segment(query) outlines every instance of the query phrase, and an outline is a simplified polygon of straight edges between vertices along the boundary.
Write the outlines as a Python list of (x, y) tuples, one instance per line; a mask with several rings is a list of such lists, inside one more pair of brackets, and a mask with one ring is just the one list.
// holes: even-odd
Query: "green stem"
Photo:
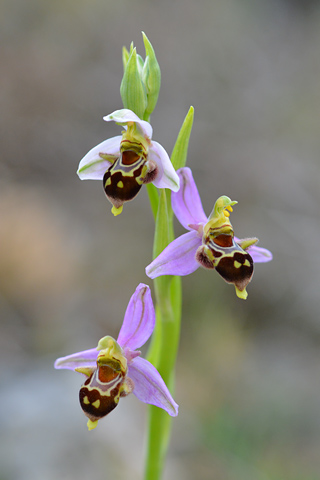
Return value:
[(153, 184), (150, 183), (146, 185), (147, 191), (149, 198), (152, 212), (155, 220), (156, 220), (158, 208), (159, 201), (159, 197), (157, 189)]
[[(148, 358), (158, 370), (172, 394), (174, 389), (174, 371), (178, 350), (180, 334), (181, 306), (181, 277), (162, 276), (154, 280), (156, 303), (156, 326), (149, 351)], [(154, 406), (149, 406), (149, 427), (147, 443), (147, 455), (145, 475), (145, 480), (160, 480), (164, 466), (170, 436), (171, 424), (171, 417), (163, 410)], [(169, 221), (166, 195), (163, 190), (160, 195), (156, 226), (154, 248), (154, 257), (158, 255), (173, 238), (172, 217)]]
[[(154, 280), (156, 303), (156, 325), (153, 334), (148, 356), (149, 361), (157, 368), (172, 395), (174, 394), (174, 373), (179, 344), (182, 300), (181, 277), (161, 276)], [(154, 406), (149, 406), (149, 426), (147, 444), (147, 454), (145, 474), (145, 480), (160, 480), (162, 475), (169, 442), (171, 426), (171, 417), (163, 410)], [(171, 192), (162, 190), (159, 197), (152, 185), (147, 185), (152, 211), (156, 220), (153, 258), (159, 255), (174, 238), (173, 221), (173, 212), (171, 206)], [(183, 167), (186, 162), (189, 140), (193, 121), (194, 109), (190, 107), (179, 133), (171, 158), (172, 163), (175, 169)]]
[[(178, 350), (180, 334), (181, 288), (181, 281), (180, 277), (171, 277), (168, 286), (168, 294), (170, 301), (163, 302), (157, 300), (157, 324), (161, 325), (161, 329), (157, 331), (161, 336), (157, 352), (153, 360), (157, 360), (155, 365), (172, 394), (174, 394), (174, 371)], [(149, 424), (147, 458), (145, 476), (145, 480), (160, 480), (164, 466), (170, 435), (172, 418), (163, 410), (157, 407), (149, 406)], [(155, 284), (156, 297), (158, 300), (157, 287)]]

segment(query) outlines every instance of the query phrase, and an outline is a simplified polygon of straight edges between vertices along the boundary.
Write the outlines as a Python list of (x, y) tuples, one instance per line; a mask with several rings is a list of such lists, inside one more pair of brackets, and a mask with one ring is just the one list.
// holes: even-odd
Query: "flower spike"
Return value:
[(203, 210), (200, 197), (190, 169), (186, 167), (178, 170), (181, 188), (178, 192), (172, 194), (172, 208), (179, 221), (189, 232), (182, 235), (169, 244), (163, 251), (146, 269), (146, 273), (151, 279), (163, 275), (188, 275), (197, 269), (200, 265), (209, 269), (215, 269), (227, 283), (234, 284), (237, 296), (243, 299), (247, 298), (246, 288), (253, 275), (254, 263), (269, 262), (272, 258), (271, 251), (256, 246), (258, 238), (249, 238), (241, 240), (234, 236), (233, 228), (230, 221), (230, 215), (233, 206), (237, 203), (226, 196), (219, 197), (210, 216), (207, 218)]
[(97, 348), (76, 353), (56, 360), (55, 369), (69, 369), (82, 374), (87, 377), (79, 392), (79, 398), (81, 407), (88, 419), (87, 425), (89, 430), (95, 429), (99, 420), (108, 414), (118, 405), (120, 398), (132, 393), (140, 400), (145, 403), (152, 404), (164, 409), (170, 415), (175, 417), (178, 413), (178, 406), (174, 400), (159, 373), (151, 363), (139, 356), (141, 352), (136, 349), (141, 347), (150, 337), (155, 325), (155, 314), (150, 289), (147, 285), (140, 284), (130, 299), (117, 341), (108, 335), (99, 340)]
[(132, 110), (122, 109), (104, 117), (105, 122), (113, 121), (124, 127), (122, 135), (106, 140), (89, 151), (81, 161), (77, 173), (81, 180), (89, 179), (102, 180), (105, 193), (108, 199), (113, 204), (112, 213), (116, 215), (120, 214), (124, 203), (133, 199), (139, 192), (143, 184), (152, 182), (157, 188), (168, 188), (175, 192), (179, 190), (179, 178), (172, 165), (168, 154), (160, 144), (152, 140), (152, 127), (148, 122), (140, 119)]

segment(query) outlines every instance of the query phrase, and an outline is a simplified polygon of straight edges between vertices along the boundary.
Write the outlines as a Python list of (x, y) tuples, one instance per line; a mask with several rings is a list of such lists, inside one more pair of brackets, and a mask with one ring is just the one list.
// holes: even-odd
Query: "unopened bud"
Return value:
[(147, 104), (147, 95), (145, 87), (142, 81), (140, 72), (141, 68), (141, 62), (137, 55), (135, 47), (131, 53), (126, 64), (123, 77), (120, 88), (120, 92), (124, 107), (132, 111), (141, 119), (143, 119)]

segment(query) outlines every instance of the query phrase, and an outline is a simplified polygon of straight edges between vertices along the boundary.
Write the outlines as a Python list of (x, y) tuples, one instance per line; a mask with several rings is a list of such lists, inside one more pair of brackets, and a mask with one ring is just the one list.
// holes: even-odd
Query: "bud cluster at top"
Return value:
[(132, 41), (129, 52), (124, 46), (122, 54), (124, 73), (120, 88), (121, 97), (123, 102), (124, 108), (129, 109), (135, 113), (141, 119), (148, 120), (156, 105), (159, 95), (161, 80), (161, 74), (159, 65), (153, 48), (146, 35), (142, 32), (146, 55), (145, 60), (138, 54)]

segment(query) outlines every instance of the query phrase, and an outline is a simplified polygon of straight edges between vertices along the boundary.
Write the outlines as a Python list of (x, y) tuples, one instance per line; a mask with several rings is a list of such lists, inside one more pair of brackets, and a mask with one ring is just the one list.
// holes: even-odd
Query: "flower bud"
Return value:
[[(147, 96), (146, 89), (141, 78), (141, 62), (140, 58), (137, 58), (136, 48), (133, 48), (126, 64), (124, 73), (120, 88), (120, 92), (124, 107), (132, 111), (141, 119), (143, 119), (147, 104)], [(123, 54), (123, 61), (125, 62), (126, 54)]]
[(147, 105), (145, 113), (149, 116), (153, 111), (156, 105), (158, 98), (160, 89), (161, 81), (161, 71), (152, 46), (146, 35), (142, 32), (145, 49), (146, 53), (146, 57), (143, 68), (142, 75), (142, 79), (146, 89), (147, 95)]

